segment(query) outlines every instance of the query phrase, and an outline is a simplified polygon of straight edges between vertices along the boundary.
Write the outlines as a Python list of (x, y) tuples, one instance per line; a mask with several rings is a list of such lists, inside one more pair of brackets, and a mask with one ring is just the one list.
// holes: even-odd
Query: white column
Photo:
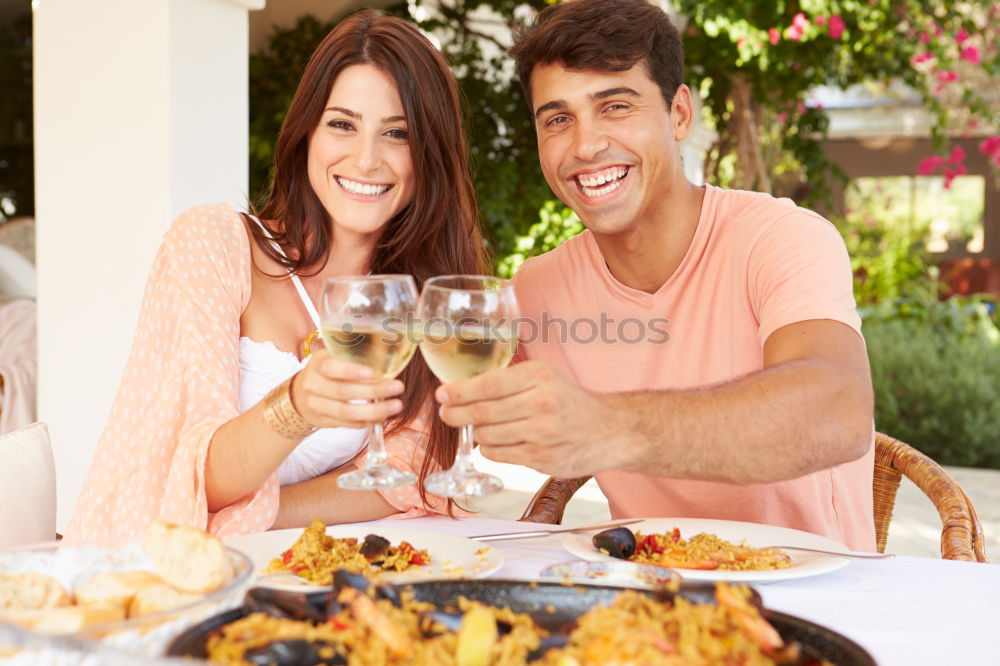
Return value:
[(701, 119), (702, 115), (702, 102), (696, 90), (691, 90), (694, 114), (692, 126), (688, 135), (680, 144), (680, 149), (685, 174), (689, 181), (697, 185), (703, 185), (705, 181), (704, 170), (707, 152), (718, 138), (718, 133), (704, 125)]
[(58, 528), (63, 528), (74, 506), (120, 378), (131, 342), (145, 281), (158, 244), (170, 221), (185, 208), (199, 203), (224, 201), (243, 206), (247, 191), (247, 70), (248, 10), (262, 8), (266, 0), (34, 0), (34, 90), (39, 348), (39, 415), (48, 422), (55, 452), (58, 487)]

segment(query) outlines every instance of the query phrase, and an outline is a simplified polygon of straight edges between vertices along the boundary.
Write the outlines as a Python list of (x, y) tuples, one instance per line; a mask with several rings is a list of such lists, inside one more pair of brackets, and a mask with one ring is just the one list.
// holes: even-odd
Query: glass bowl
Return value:
[[(229, 583), (197, 600), (171, 609), (142, 616), (88, 626), (73, 634), (73, 638), (94, 641), (125, 651), (152, 656), (161, 655), (170, 641), (188, 627), (216, 614), (240, 605), (253, 577), (253, 564), (247, 556), (238, 550), (224, 546), (236, 573)], [(0, 573), (38, 572), (55, 578), (70, 595), (76, 585), (104, 572), (139, 570), (153, 571), (154, 567), (143, 549), (141, 541), (75, 542), (64, 545), (59, 542), (48, 542), (0, 552)]]

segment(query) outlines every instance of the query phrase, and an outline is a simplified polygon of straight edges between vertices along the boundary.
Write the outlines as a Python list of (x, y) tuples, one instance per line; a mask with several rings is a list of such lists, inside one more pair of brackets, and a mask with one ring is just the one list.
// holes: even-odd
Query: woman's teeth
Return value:
[(365, 184), (349, 180), (338, 176), (336, 179), (338, 183), (342, 188), (351, 193), (372, 196), (380, 195), (389, 189), (392, 185), (377, 185)]

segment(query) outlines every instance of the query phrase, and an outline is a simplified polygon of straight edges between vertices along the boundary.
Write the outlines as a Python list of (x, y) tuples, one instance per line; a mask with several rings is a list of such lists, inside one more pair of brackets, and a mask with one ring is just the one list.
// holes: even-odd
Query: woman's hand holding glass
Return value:
[[(368, 369), (372, 390), (366, 393), (358, 388), (337, 387), (344, 392), (337, 402), (348, 401), (341, 409), (364, 408), (349, 411), (371, 426), (365, 465), (360, 470), (338, 476), (338, 486), (352, 490), (368, 490), (396, 487), (413, 483), (417, 479), (413, 473), (389, 465), (384, 443), (382, 421), (403, 408), (399, 401), (378, 402), (386, 397), (399, 394), (404, 389), (401, 382), (391, 380), (405, 368), (416, 349), (416, 342), (404, 325), (410, 321), (417, 302), (416, 288), (412, 277), (407, 275), (372, 275), (328, 279), (324, 286), (321, 305), (322, 336), (326, 347), (326, 355), (334, 357), (322, 363), (334, 373), (363, 373), (362, 367)], [(370, 404), (355, 404), (367, 399)]]
[(333, 357), (327, 350), (316, 344), (306, 367), (297, 374), (291, 389), (295, 407), (307, 422), (317, 427), (363, 428), (374, 422), (382, 422), (402, 409), (402, 402), (396, 398), (403, 392), (403, 383), (395, 379), (379, 380), (370, 368), (356, 363), (349, 363)]

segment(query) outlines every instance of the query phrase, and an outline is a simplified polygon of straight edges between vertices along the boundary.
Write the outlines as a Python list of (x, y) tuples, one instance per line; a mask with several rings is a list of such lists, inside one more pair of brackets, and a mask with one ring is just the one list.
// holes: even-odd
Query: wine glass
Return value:
[[(330, 278), (325, 281), (321, 302), (321, 332), (326, 348), (334, 357), (347, 362), (362, 364), (374, 370), (374, 380), (392, 379), (403, 370), (416, 350), (416, 341), (407, 327), (416, 305), (417, 291), (412, 277), (408, 275), (370, 275)], [(361, 469), (337, 477), (339, 487), (354, 490), (367, 490), (397, 487), (415, 482), (416, 478), (411, 472), (390, 466), (385, 448), (382, 423), (371, 423), (369, 432), (367, 460)]]
[[(487, 276), (454, 275), (431, 278), (424, 284), (418, 308), (418, 317), (423, 325), (419, 348), (428, 366), (443, 383), (461, 381), (508, 364), (516, 351), (517, 341), (514, 321), (518, 315), (513, 284), (509, 281)], [(459, 448), (451, 469), (428, 475), (423, 485), (430, 491), (444, 497), (474, 497), (495, 493), (503, 488), (503, 482), (495, 476), (478, 471), (472, 461), (473, 425), (466, 425), (461, 428)]]

